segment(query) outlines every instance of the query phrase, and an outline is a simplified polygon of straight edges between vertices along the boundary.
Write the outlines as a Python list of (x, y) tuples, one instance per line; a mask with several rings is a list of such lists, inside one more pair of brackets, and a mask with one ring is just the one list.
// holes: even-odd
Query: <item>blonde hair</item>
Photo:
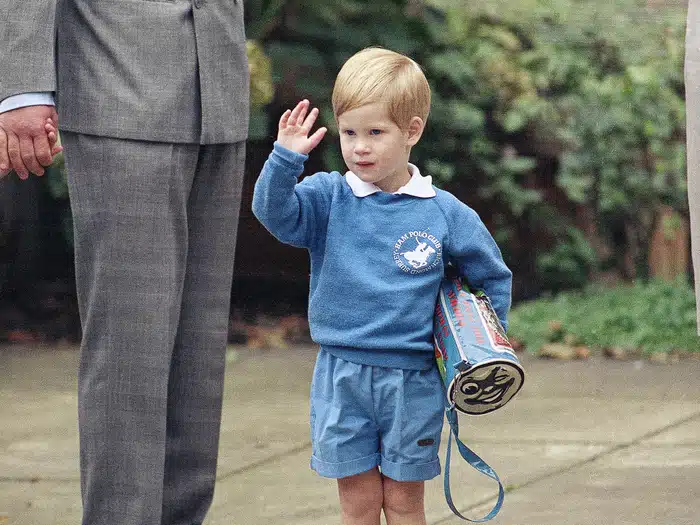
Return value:
[(332, 105), (336, 121), (345, 112), (367, 104), (382, 102), (386, 102), (389, 116), (396, 125), (403, 129), (407, 128), (412, 118), (417, 115), (425, 122), (429, 114), (431, 93), (429, 84), (420, 66), (407, 56), (382, 48), (373, 47), (361, 50), (346, 61), (337, 76), (332, 95)]

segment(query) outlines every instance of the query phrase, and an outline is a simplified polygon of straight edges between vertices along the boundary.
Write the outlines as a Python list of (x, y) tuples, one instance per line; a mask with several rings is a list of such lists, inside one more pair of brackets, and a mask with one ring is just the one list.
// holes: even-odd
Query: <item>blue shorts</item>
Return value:
[(444, 386), (436, 366), (424, 371), (389, 368), (352, 363), (335, 357), (322, 349), (318, 355), (312, 381), (310, 406), (312, 447), (311, 468), (324, 477), (341, 478), (361, 473), (379, 466), (383, 475), (398, 481), (419, 481), (431, 479), (440, 474), (440, 464), (438, 454), (445, 407)]

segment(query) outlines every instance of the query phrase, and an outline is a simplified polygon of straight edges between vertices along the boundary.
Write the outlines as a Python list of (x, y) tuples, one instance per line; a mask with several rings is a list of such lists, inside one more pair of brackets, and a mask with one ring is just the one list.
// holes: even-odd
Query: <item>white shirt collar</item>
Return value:
[[(435, 196), (436, 194), (432, 186), (432, 177), (428, 176), (422, 176), (418, 168), (409, 162), (408, 167), (411, 176), (410, 181), (393, 193), (396, 194), (405, 194), (422, 198), (430, 198)], [(356, 197), (365, 197), (374, 193), (383, 191), (373, 183), (364, 182), (352, 172), (348, 171), (345, 175), (345, 179)]]

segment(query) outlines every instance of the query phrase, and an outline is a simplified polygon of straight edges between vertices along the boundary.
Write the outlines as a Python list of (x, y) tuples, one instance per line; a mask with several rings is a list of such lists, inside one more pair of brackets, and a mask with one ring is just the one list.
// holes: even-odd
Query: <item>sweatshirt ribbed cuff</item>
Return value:
[(295, 152), (282, 146), (276, 141), (274, 144), (273, 150), (269, 158), (286, 168), (301, 173), (303, 170), (305, 161), (308, 159), (308, 155)]

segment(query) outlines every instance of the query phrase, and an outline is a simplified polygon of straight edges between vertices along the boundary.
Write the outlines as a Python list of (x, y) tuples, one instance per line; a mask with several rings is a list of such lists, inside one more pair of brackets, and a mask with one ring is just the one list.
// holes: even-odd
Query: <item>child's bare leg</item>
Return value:
[(369, 471), (337, 480), (343, 525), (379, 525), (383, 498), (382, 477), (376, 468)]
[(387, 477), (383, 477), (383, 487), (384, 493), (383, 502), (383, 506), (387, 522), (387, 525), (426, 525), (426, 521), (424, 507), (424, 481), (419, 481), (403, 482), (394, 480)]

